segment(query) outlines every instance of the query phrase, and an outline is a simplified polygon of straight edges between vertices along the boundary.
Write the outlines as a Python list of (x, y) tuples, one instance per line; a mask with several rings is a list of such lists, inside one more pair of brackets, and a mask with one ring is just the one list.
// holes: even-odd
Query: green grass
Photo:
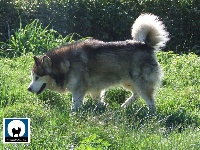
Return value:
[[(30, 74), (30, 70), (33, 64), (33, 56), (39, 52), (33, 50), (42, 42), (37, 40), (30, 43), (34, 46), (32, 53), (29, 48), (24, 51), (20, 51), (18, 57), (13, 57), (12, 53), (0, 58), (0, 65), (1, 69), (0, 74), (0, 117), (3, 121), (3, 117), (29, 117), (31, 120), (31, 144), (5, 144), (1, 143), (0, 149), (81, 149), (85, 149), (89, 150), (96, 149), (167, 149), (165, 150), (174, 149), (196, 149), (200, 149), (200, 74), (200, 58), (196, 55), (191, 53), (187, 55), (179, 55), (168, 52), (158, 52), (157, 57), (164, 71), (165, 75), (162, 85), (157, 94), (157, 113), (153, 116), (148, 116), (145, 102), (141, 98), (126, 110), (121, 109), (120, 105), (131, 93), (127, 91), (119, 88), (109, 90), (106, 94), (106, 102), (110, 105), (105, 109), (94, 110), (95, 103), (91, 101), (90, 97), (87, 97), (88, 100), (81, 111), (76, 114), (71, 114), (70, 110), (71, 102), (71, 94), (62, 94), (46, 91), (40, 95), (34, 95), (26, 90), (31, 80)], [(3, 130), (3, 126), (1, 121), (0, 128), (1, 134), (0, 136), (2, 141)], [(22, 48), (24, 44), (22, 41)]]
[(46, 52), (47, 50), (52, 49), (61, 45), (67, 42), (73, 42), (74, 35), (77, 39), (77, 37), (81, 38), (82, 37), (78, 34), (74, 33), (70, 34), (65, 37), (62, 37), (62, 35), (56, 31), (52, 29), (48, 30), (48, 26), (44, 28), (40, 22), (39, 24), (39, 20), (35, 19), (32, 23), (28, 24), (23, 28), (21, 22), (20, 24), (20, 28), (13, 33), (15, 34), (10, 36), (12, 37), (6, 42), (8, 43), (0, 42), (2, 50), (0, 48), (0, 55), (5, 57), (17, 57), (23, 55), (24, 55), (29, 52), (32, 52), (36, 54), (42, 54)]

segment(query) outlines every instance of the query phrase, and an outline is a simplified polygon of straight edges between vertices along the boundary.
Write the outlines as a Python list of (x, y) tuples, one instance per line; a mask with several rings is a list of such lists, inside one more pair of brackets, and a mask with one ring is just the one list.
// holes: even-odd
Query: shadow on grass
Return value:
[[(187, 108), (183, 108), (176, 110), (168, 112), (166, 112), (163, 110), (159, 110), (159, 107), (155, 114), (149, 114), (146, 105), (142, 105), (141, 103), (134, 103), (129, 107), (125, 109), (122, 109), (119, 104), (119, 103), (116, 102), (110, 103), (110, 101), (108, 106), (99, 105), (97, 101), (94, 101), (90, 98), (86, 98), (88, 99), (76, 114), (76, 116), (78, 116), (86, 121), (87, 121), (88, 118), (93, 117), (97, 117), (102, 121), (106, 123), (110, 123), (117, 124), (122, 123), (127, 125), (133, 129), (139, 129), (145, 125), (148, 124), (159, 124), (159, 127), (165, 128), (167, 134), (173, 131), (175, 131), (182, 132), (185, 128), (190, 127), (197, 127), (200, 125), (200, 121), (199, 117), (195, 114), (191, 114), (190, 112), (187, 112)], [(59, 110), (57, 111), (66, 112), (67, 114), (71, 113), (71, 94), (65, 95), (63, 95), (47, 91), (38, 97), (41, 99), (51, 108)]]
[(183, 108), (179, 109), (175, 111), (173, 111), (169, 114), (161, 114), (163, 113), (158, 114), (157, 118), (159, 119), (160, 118), (165, 118), (167, 119), (163, 120), (162, 124), (169, 130), (167, 131), (173, 131), (175, 129), (179, 131), (177, 132), (182, 132), (185, 128), (190, 127), (199, 127), (200, 123), (200, 118), (195, 114), (191, 114), (191, 112), (187, 112), (186, 108)]
[(145, 124), (152, 123), (152, 122), (160, 125), (159, 126), (166, 129), (166, 133), (169, 133), (173, 131), (181, 132), (184, 131), (185, 128), (191, 127), (198, 128), (200, 124), (200, 119), (197, 114), (191, 114), (189, 111), (188, 113), (186, 108), (182, 108), (174, 111), (169, 112), (171, 113), (166, 113), (161, 110), (159, 110), (154, 114), (150, 115), (148, 114), (148, 110), (146, 107), (142, 107), (137, 104), (135, 104), (125, 110), (125, 115), (128, 120), (133, 126), (133, 128), (139, 128)]
[(47, 106), (48, 104), (48, 107), (55, 109), (59, 111), (64, 112), (64, 111), (67, 112), (70, 110), (70, 106), (69, 106), (71, 102), (71, 95), (69, 94), (60, 94), (53, 92), (46, 90), (48, 91), (44, 91), (42, 94), (38, 95), (38, 98), (43, 101)]

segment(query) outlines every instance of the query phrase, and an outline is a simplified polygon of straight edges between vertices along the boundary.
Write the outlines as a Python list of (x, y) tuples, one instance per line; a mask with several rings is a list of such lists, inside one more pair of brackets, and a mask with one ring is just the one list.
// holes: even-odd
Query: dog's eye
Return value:
[(38, 80), (40, 78), (37, 76), (36, 75), (35, 80)]

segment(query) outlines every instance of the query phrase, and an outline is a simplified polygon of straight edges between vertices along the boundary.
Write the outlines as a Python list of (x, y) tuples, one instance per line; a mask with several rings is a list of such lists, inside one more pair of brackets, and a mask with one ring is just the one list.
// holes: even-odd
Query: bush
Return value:
[(7, 46), (7, 51), (6, 53), (2, 53), (2, 55), (10, 57), (20, 56), (25, 54), (29, 52), (31, 52), (34, 54), (42, 54), (53, 48), (58, 47), (58, 46), (67, 42), (72, 42), (73, 40), (74, 35), (78, 35), (79, 36), (78, 34), (70, 34), (64, 38), (63, 38), (61, 34), (60, 34), (56, 31), (52, 29), (48, 30), (47, 27), (45, 29), (38, 20), (34, 20), (33, 22), (25, 26), (25, 28), (22, 28), (22, 25), (20, 25), (20, 28), (16, 31), (14, 33), (6, 46)]
[(176, 0), (173, 1), (169, 0), (133, 0), (110, 1), (98, 0), (46, 0), (42, 1), (38, 0), (28, 0), (16, 1), (10, 0), (5, 2), (1, 0), (0, 11), (4, 13), (0, 17), (0, 23), (2, 30), (2, 35), (0, 39), (5, 42), (5, 37), (9, 38), (8, 30), (12, 33), (12, 29), (15, 29), (19, 27), (20, 17), (24, 26), (36, 19), (45, 26), (48, 26), (48, 29), (53, 29), (57, 31), (62, 35), (65, 36), (71, 33), (78, 33), (84, 37), (87, 36), (91, 36), (98, 39), (107, 41), (118, 40), (123, 40), (131, 38), (130, 30), (133, 22), (140, 14), (145, 12), (152, 13), (161, 17), (170, 33), (171, 39), (165, 50), (169, 49), (179, 53), (192, 51), (200, 54), (199, 30), (198, 28), (200, 11), (199, 9), (200, 5), (199, 0), (184, 0), (180, 1)]

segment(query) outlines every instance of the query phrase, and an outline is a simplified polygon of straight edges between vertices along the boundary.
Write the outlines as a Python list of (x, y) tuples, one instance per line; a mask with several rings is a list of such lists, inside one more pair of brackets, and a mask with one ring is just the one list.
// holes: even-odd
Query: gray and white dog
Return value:
[(169, 39), (169, 35), (164, 26), (157, 16), (150, 14), (142, 14), (137, 18), (132, 27), (132, 40), (112, 42), (105, 42), (97, 40), (89, 39), (62, 46), (46, 53), (45, 55), (38, 57), (34, 56), (35, 63), (32, 70), (32, 81), (27, 89), (30, 91), (39, 94), (46, 89), (63, 93), (68, 91), (72, 92), (72, 110), (77, 111), (80, 107), (87, 92), (90, 93), (93, 99), (97, 99), (100, 103), (104, 103), (103, 97), (101, 93), (106, 89), (112, 86), (121, 85), (132, 92), (132, 95), (122, 104), (122, 108), (128, 106), (132, 101), (136, 99), (137, 95), (140, 95), (146, 102), (150, 111), (155, 111), (155, 92), (161, 81), (163, 76), (163, 74), (155, 55), (155, 51), (164, 46)]

